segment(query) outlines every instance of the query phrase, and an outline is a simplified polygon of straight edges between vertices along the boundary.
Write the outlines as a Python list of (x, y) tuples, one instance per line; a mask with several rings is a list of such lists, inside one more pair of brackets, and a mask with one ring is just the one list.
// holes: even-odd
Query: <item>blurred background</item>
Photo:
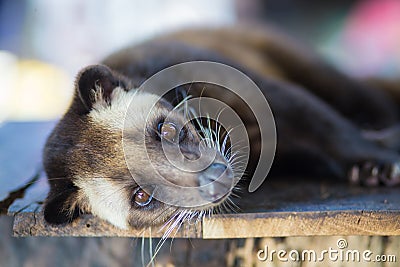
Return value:
[[(387, 79), (400, 79), (400, 0), (338, 0), (332, 1), (310, 0), (168, 0), (84, 0), (0, 0), (0, 124), (9, 121), (32, 121), (53, 120), (61, 116), (66, 109), (73, 91), (73, 79), (80, 69), (89, 64), (97, 63), (108, 54), (131, 43), (137, 43), (162, 33), (195, 26), (210, 26), (215, 27), (240, 23), (268, 23), (280, 28), (309, 45), (333, 64), (353, 76), (361, 78), (380, 77)], [(12, 218), (0, 215), (0, 266), (136, 266), (141, 243), (136, 240), (116, 238), (31, 238), (17, 239), (11, 237)], [(259, 242), (252, 240), (175, 240), (173, 246), (165, 245), (165, 252), (160, 253), (157, 261), (171, 267), (171, 262), (180, 262), (183, 267), (188, 262), (197, 266), (223, 266), (230, 250), (233, 263), (237, 251), (242, 251), (244, 260), (253, 251), (243, 250), (249, 242)], [(292, 247), (310, 249), (312, 244), (322, 244), (328, 239), (324, 237), (291, 237), (284, 242), (294, 243)], [(359, 244), (387, 244), (385, 237), (363, 237)], [(29, 169), (16, 161), (10, 162), (6, 155), (0, 154), (4, 166), (14, 162), (16, 169)], [(269, 238), (267, 243), (276, 244), (273, 250), (282, 246), (282, 240)], [(398, 248), (399, 238), (390, 241)], [(10, 140), (0, 140), (4, 145)], [(335, 242), (336, 237), (330, 237), (331, 242)]]
[(230, 25), (240, 22), (267, 22), (281, 28), (313, 47), (335, 65), (354, 76), (361, 77), (375, 76), (392, 78), (400, 77), (400, 0), (366, 0), (360, 1), (342, 0), (330, 1), (308, 0), (188, 0), (184, 1), (172, 0), (168, 1), (160, 0), (143, 1), (137, 0), (56, 0), (0, 0), (0, 122), (8, 120), (47, 120), (59, 117), (66, 108), (72, 92), (74, 75), (84, 66), (98, 62), (109, 53), (129, 44), (140, 42), (155, 35), (193, 26), (215, 26)]

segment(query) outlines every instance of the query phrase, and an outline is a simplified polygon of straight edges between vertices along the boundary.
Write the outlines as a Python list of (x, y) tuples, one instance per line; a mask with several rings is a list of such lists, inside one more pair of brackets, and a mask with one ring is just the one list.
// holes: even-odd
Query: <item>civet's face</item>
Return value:
[[(83, 211), (91, 213), (121, 228), (137, 227), (161, 224), (170, 218), (184, 213), (188, 216), (221, 204), (229, 195), (234, 185), (232, 169), (228, 161), (215, 145), (204, 142), (204, 136), (191, 122), (186, 120), (185, 114), (157, 96), (134, 89), (129, 90), (128, 82), (105, 66), (98, 65), (86, 68), (78, 76), (76, 84), (76, 93), (72, 105), (49, 138), (45, 150), (45, 167), (52, 187), (45, 205), (45, 219), (52, 223), (62, 223), (71, 221)], [(172, 163), (180, 160), (190, 163), (197, 172), (178, 167)], [(206, 158), (210, 164), (204, 168), (196, 165), (201, 164), (201, 157)], [(179, 203), (201, 203), (193, 206), (178, 205)], [(179, 153), (175, 153), (176, 146)]]

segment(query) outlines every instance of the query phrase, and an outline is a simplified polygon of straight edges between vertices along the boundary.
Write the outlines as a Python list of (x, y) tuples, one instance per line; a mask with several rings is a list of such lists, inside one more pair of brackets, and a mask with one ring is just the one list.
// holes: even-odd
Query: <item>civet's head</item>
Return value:
[[(44, 164), (51, 188), (44, 207), (44, 217), (49, 223), (58, 224), (71, 222), (82, 213), (91, 213), (110, 222), (117, 227), (124, 228), (158, 225), (175, 216), (183, 219), (182, 213), (192, 217), (223, 203), (229, 195), (234, 184), (232, 169), (227, 158), (215, 142), (203, 142), (208, 134), (187, 121), (183, 112), (158, 96), (131, 88), (129, 80), (101, 64), (84, 68), (78, 75), (75, 85), (75, 94), (71, 105), (48, 139), (44, 151)], [(193, 163), (202, 156), (202, 143), (204, 151), (215, 152), (208, 166), (197, 171), (188, 171), (184, 168), (180, 168), (171, 163), (183, 156), (183, 162)], [(194, 203), (197, 199), (201, 204), (194, 207), (183, 207), (178, 203)], [(176, 146), (181, 153), (170, 153), (167, 158), (165, 151)], [(165, 193), (169, 200), (180, 200), (175, 202), (160, 201)], [(191, 188), (191, 190), (175, 190), (175, 185), (181, 188)]]

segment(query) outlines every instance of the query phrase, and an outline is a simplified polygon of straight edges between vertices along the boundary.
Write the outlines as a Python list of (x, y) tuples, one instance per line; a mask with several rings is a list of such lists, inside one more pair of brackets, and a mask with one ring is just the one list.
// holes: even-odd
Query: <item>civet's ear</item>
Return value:
[(50, 191), (50, 193), (44, 204), (44, 217), (47, 222), (51, 224), (65, 224), (71, 222), (79, 216), (79, 208), (76, 204), (77, 198), (77, 188), (73, 186), (73, 187), (64, 189), (60, 192), (54, 192)]
[(128, 85), (127, 79), (121, 75), (114, 72), (108, 67), (104, 65), (91, 65), (81, 70), (77, 77), (75, 84), (77, 97), (80, 98), (74, 100), (80, 100), (83, 107), (80, 108), (81, 111), (88, 112), (92, 109), (94, 103), (98, 101), (104, 101), (107, 103), (111, 103), (111, 95), (114, 89), (118, 87), (122, 88), (127, 89)]

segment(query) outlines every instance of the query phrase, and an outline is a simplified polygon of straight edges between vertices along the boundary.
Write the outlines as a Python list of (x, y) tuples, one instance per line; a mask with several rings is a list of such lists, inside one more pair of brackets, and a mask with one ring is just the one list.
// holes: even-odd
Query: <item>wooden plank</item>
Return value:
[(351, 186), (346, 183), (341, 183), (327, 180), (318, 182), (308, 179), (291, 179), (287, 178), (280, 181), (267, 181), (264, 186), (253, 194), (246, 193), (241, 196), (239, 203), (244, 213), (217, 215), (210, 219), (206, 218), (203, 222), (203, 238), (269, 237), (284, 236), (340, 235), (400, 235), (400, 192), (398, 187), (392, 188), (383, 187), (371, 188), (356, 186)]
[(8, 215), (12, 216), (16, 214), (16, 213), (20, 213), (39, 212), (46, 197), (49, 190), (49, 186), (46, 175), (42, 169), (36, 173), (37, 180), (29, 187), (24, 191), (24, 196), (13, 201), (13, 202), (8, 209)]
[[(65, 226), (53, 226), (46, 223), (42, 213), (39, 209), (35, 211), (17, 213), (14, 215), (13, 236), (75, 236), (98, 237), (151, 237), (153, 238), (162, 237), (169, 227), (167, 226), (163, 228), (157, 227), (138, 229), (122, 230), (117, 228), (105, 221), (91, 215), (83, 215), (82, 217), (70, 224)], [(185, 223), (177, 230), (173, 230), (169, 236), (179, 238), (201, 238), (201, 220), (195, 223)]]
[(314, 212), (275, 212), (234, 214), (229, 214), (222, 216), (216, 216), (211, 219), (205, 218), (203, 224), (203, 238), (207, 239), (230, 238), (269, 237), (310, 236), (337, 235), (382, 235), (386, 236), (395, 235), (400, 235), (400, 212), (372, 211), (316, 211)]
[[(210, 218), (205, 218), (202, 223), (193, 227), (189, 224), (183, 224), (184, 231), (177, 233), (175, 237), (232, 238), (283, 236), (338, 235), (400, 235), (400, 195), (397, 188), (371, 188), (351, 187), (345, 184), (314, 183), (310, 181), (287, 182), (269, 182), (260, 190), (253, 194), (244, 194), (238, 204), (242, 207), (242, 212), (234, 214), (215, 215)], [(92, 216), (88, 215), (68, 226), (52, 227), (45, 223), (39, 206), (33, 205), (18, 211), (15, 204), (11, 208), (15, 215), (14, 234), (18, 236), (33, 235), (64, 236), (134, 236), (139, 237), (150, 233), (146, 230), (122, 231)], [(153, 237), (162, 236), (163, 231), (159, 231), (159, 227), (154, 227), (152, 231)], [(30, 194), (28, 190), (27, 196), (28, 200)], [(89, 229), (86, 225), (90, 225)]]
[[(183, 223), (181, 230), (170, 234), (176, 237), (221, 238), (284, 236), (333, 235), (400, 235), (400, 188), (367, 188), (340, 183), (336, 181), (281, 178), (276, 180), (267, 179), (262, 188), (251, 194), (244, 189), (239, 198), (234, 199), (235, 204), (240, 207), (240, 212), (222, 215), (215, 215), (195, 224)], [(0, 187), (5, 195), (16, 189), (21, 188), (34, 177), (38, 178), (33, 185), (24, 190), (22, 198), (14, 199), (8, 210), (9, 215), (15, 216), (14, 235), (19, 236), (41, 235), (48, 236), (100, 236), (161, 237), (165, 231), (155, 227), (151, 229), (140, 229), (125, 231), (116, 228), (108, 223), (89, 215), (85, 215), (70, 225), (54, 227), (45, 223), (42, 213), (42, 204), (47, 194), (49, 187), (44, 173), (39, 171), (42, 147), (46, 137), (53, 126), (54, 122), (43, 123), (14, 123), (0, 127), (0, 137), (9, 138), (10, 142), (0, 139), (0, 177)], [(13, 167), (8, 167), (7, 162), (12, 162)]]
[(400, 211), (400, 187), (372, 187), (352, 186), (345, 182), (322, 179), (318, 181), (314, 179), (296, 178), (296, 179), (288, 177), (274, 180), (272, 179), (265, 181), (262, 187), (254, 193), (248, 193), (245, 188), (237, 201), (241, 208), (241, 212), (254, 213), (267, 211), (272, 212), (304, 212), (309, 211), (313, 212), (328, 211), (384, 211)]
[(11, 122), (0, 125), (0, 201), (2, 201), (8, 197), (9, 193), (17, 190), (25, 185), (32, 179), (32, 175), (41, 167), (41, 160), (42, 150), (47, 136), (55, 125), (55, 121), (46, 121), (44, 122)]

